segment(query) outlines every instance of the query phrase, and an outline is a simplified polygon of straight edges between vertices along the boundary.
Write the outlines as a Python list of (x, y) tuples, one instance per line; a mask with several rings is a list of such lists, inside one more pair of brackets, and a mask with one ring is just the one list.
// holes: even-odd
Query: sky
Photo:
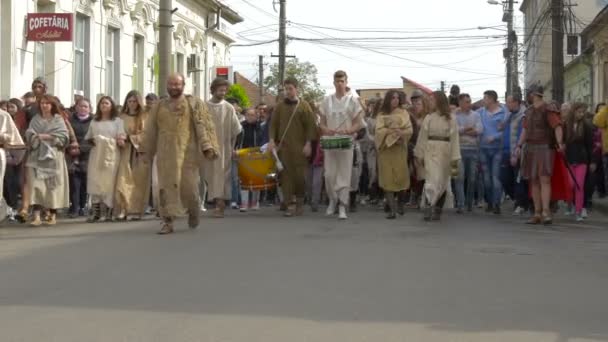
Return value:
[[(440, 81), (446, 81), (446, 90), (453, 84), (458, 84), (463, 92), (467, 92), (475, 99), (482, 98), (484, 90), (493, 89), (499, 94), (505, 94), (505, 64), (502, 54), (506, 39), (506, 23), (502, 23), (503, 6), (487, 4), (487, 0), (375, 0), (368, 1), (337, 0), (287, 0), (287, 35), (298, 39), (290, 41), (287, 47), (287, 55), (295, 55), (299, 60), (313, 63), (318, 69), (319, 82), (328, 94), (332, 91), (332, 72), (341, 69), (349, 73), (349, 86), (354, 89), (402, 87), (401, 76), (405, 76), (434, 90), (440, 88)], [(238, 40), (234, 45), (251, 45), (278, 39), (278, 0), (274, 10), (273, 0), (222, 0), (244, 17), (245, 21), (231, 28)], [(278, 54), (278, 42), (251, 46), (232, 46), (231, 53), (234, 69), (253, 81), (257, 80), (258, 68), (258, 55), (263, 55), (267, 64), (277, 63), (278, 58), (271, 58), (271, 54)]]

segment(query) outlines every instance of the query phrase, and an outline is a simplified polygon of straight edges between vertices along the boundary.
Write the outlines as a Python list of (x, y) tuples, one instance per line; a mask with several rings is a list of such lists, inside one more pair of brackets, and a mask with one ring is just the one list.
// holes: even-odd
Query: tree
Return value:
[(251, 106), (250, 100), (249, 99), (244, 88), (239, 84), (233, 84), (229, 89), (226, 95), (226, 98), (233, 98), (238, 100), (239, 102), (239, 106), (242, 108), (247, 108)]
[[(301, 62), (297, 59), (291, 59), (286, 62), (285, 77), (293, 77), (297, 79), (299, 83), (300, 94), (303, 99), (309, 102), (319, 101), (325, 94), (318, 81), (317, 75), (318, 71), (315, 65), (309, 62)], [(264, 79), (264, 87), (275, 96), (278, 92), (278, 85), (279, 71), (278, 64), (274, 64), (270, 66), (270, 75)]]

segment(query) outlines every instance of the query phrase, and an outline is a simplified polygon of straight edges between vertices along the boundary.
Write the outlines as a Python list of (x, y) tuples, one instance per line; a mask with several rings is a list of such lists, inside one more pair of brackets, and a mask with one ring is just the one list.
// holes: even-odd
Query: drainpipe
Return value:
[(589, 105), (591, 109), (593, 107), (594, 97), (594, 93), (595, 89), (594, 84), (595, 80), (594, 79), (594, 70), (592, 61), (588, 61), (586, 57), (583, 60), (583, 64), (587, 66), (589, 68), (590, 82), (591, 104), (590, 102)]
[(216, 22), (212, 27), (208, 27), (205, 31), (207, 37), (205, 50), (204, 57), (204, 66), (205, 70), (204, 77), (204, 99), (208, 101), (208, 90), (209, 80), (211, 77), (210, 72), (211, 72), (208, 64), (209, 58), (208, 59), (209, 51), (209, 45), (208, 38), (210, 34), (215, 30), (219, 29), (222, 10), (221, 4), (218, 4), (218, 7), (216, 15)]

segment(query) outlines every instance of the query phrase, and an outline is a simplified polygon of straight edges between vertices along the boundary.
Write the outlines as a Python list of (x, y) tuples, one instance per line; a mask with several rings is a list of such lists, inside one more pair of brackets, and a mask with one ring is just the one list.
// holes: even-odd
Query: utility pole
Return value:
[(513, 62), (512, 89), (512, 95), (516, 94), (523, 95), (519, 84), (519, 50), (518, 39), (517, 35), (515, 31), (512, 32), (513, 50), (514, 48), (513, 55)]
[(263, 55), (259, 55), (259, 73), (258, 77), (259, 97), (259, 103), (263, 102), (264, 94), (264, 57)]
[(514, 10), (514, 0), (508, 0), (506, 12), (504, 14), (503, 21), (507, 21), (507, 50), (505, 55), (506, 61), (506, 90), (507, 96), (513, 95), (514, 88), (513, 69), (514, 69), (513, 62), (514, 51), (513, 38), (513, 22), (514, 18), (513, 14)]
[(564, 98), (564, 53), (563, 42), (564, 38), (563, 25), (563, 15), (564, 5), (563, 0), (551, 0), (552, 30), (552, 96), (553, 100), (563, 104)]
[(286, 35), (286, 0), (279, 0), (280, 6), (279, 29), (279, 74), (278, 85), (279, 95), (282, 95), (283, 91), (283, 82), (285, 77), (286, 55), (286, 46), (287, 42)]
[(167, 95), (166, 85), (170, 70), (172, 50), (172, 16), (173, 12), (172, 5), (172, 0), (160, 0), (159, 5), (159, 38), (158, 49), (159, 67), (158, 92), (160, 96)]

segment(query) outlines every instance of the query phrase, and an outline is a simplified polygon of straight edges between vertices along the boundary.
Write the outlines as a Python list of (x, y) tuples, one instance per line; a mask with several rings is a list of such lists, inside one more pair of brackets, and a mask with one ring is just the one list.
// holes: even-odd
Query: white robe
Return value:
[[(348, 205), (353, 166), (353, 149), (333, 150), (324, 150), (324, 167), (326, 191), (331, 201), (344, 205)], [(350, 130), (355, 119), (362, 114), (362, 108), (358, 99), (354, 94), (347, 94), (340, 99), (334, 94), (325, 97), (320, 107), (321, 115), (325, 117), (327, 128), (331, 130)]]
[(7, 154), (6, 149), (25, 147), (24, 143), (12, 118), (8, 112), (0, 109), (0, 183), (0, 222), (6, 217), (6, 207), (3, 195), (3, 182), (6, 170)]
[(112, 209), (114, 202), (115, 187), (120, 157), (120, 151), (116, 144), (116, 138), (120, 135), (126, 135), (123, 120), (118, 117), (113, 120), (103, 121), (92, 120), (84, 140), (94, 140), (95, 144), (90, 153), (89, 157), (87, 179), (87, 190), (93, 203), (102, 203)]
[(208, 100), (207, 104), (215, 127), (219, 149), (219, 154), (218, 158), (212, 161), (206, 160), (202, 163), (204, 178), (207, 184), (208, 199), (221, 199), (226, 200), (231, 198), (231, 171), (232, 155), (238, 134), (242, 131), (242, 127), (234, 108), (232, 105), (225, 101), (214, 103)]
[[(451, 188), (451, 162), (461, 160), (460, 150), (459, 135), (455, 117), (450, 120), (446, 120), (437, 113), (433, 113), (426, 116), (421, 126), (420, 131), (414, 152), (416, 158), (424, 160), (424, 177), (425, 181), (422, 199), (422, 206), (435, 205), (442, 195), (446, 192), (446, 201), (443, 208), (453, 208), (454, 197)], [(449, 142), (431, 139), (434, 137), (449, 138)]]

